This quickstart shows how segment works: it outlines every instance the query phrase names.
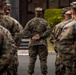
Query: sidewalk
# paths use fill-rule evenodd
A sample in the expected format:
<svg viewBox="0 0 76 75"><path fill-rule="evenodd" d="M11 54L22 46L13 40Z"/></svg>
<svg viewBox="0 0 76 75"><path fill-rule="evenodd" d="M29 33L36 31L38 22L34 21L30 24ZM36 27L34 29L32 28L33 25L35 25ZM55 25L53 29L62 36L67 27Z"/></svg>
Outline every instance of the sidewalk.
<svg viewBox="0 0 76 75"><path fill-rule="evenodd" d="M28 53L29 55L28 50L18 50L18 55L28 55ZM57 54L53 51L49 51L48 54Z"/></svg>

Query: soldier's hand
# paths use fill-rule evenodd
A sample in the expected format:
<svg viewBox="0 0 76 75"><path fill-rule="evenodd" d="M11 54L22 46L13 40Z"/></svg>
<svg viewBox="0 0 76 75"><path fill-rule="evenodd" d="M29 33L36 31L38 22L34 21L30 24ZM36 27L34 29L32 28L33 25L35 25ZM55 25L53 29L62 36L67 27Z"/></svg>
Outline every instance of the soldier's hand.
<svg viewBox="0 0 76 75"><path fill-rule="evenodd" d="M41 38L40 37L39 34L37 34L32 37L33 40L37 40Z"/></svg>

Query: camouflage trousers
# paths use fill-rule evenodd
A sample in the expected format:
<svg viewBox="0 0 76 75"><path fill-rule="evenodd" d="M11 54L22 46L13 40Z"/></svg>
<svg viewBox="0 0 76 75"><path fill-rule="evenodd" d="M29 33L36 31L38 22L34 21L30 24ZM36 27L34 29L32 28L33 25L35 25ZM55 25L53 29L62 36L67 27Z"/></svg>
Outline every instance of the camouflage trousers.
<svg viewBox="0 0 76 75"><path fill-rule="evenodd" d="M60 53L62 54L57 54L56 59L56 64L55 62L56 69L55 73L57 74L55 75L74 75L73 70L73 59L72 55L68 54L64 54Z"/></svg>
<svg viewBox="0 0 76 75"><path fill-rule="evenodd" d="M60 55L56 54L55 67L55 75L64 75L65 70L65 66L62 66L60 60L59 56Z"/></svg>
<svg viewBox="0 0 76 75"><path fill-rule="evenodd" d="M47 61L48 51L46 46L42 45L37 45L35 46L30 46L29 49L29 61L28 72L29 74L33 74L34 72L35 63L37 58L37 55L39 55L40 63L42 74L47 74Z"/></svg>
<svg viewBox="0 0 76 75"><path fill-rule="evenodd" d="M76 75L76 59L73 61L73 75ZM75 57L76 58L76 57Z"/></svg>
<svg viewBox="0 0 76 75"><path fill-rule="evenodd" d="M18 75L18 67L19 63L18 60L18 56L17 51L14 56L14 58L10 65L9 64L8 71L8 75Z"/></svg>

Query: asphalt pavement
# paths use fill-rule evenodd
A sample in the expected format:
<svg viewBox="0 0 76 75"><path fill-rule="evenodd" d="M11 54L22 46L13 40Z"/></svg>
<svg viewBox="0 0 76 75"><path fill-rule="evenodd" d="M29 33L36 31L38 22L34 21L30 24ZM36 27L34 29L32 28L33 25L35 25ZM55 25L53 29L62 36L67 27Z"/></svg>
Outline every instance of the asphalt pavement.
<svg viewBox="0 0 76 75"><path fill-rule="evenodd" d="M22 54L24 55L19 54L19 64L18 71L19 75L28 75L27 69L28 70L29 59L28 52L26 55ZM48 57L47 61L48 69L48 74L46 75L55 75L55 64L54 66L55 62L55 54L49 54ZM35 65L35 67L34 74L32 75L43 75L41 73L40 66L40 62L38 57Z"/></svg>

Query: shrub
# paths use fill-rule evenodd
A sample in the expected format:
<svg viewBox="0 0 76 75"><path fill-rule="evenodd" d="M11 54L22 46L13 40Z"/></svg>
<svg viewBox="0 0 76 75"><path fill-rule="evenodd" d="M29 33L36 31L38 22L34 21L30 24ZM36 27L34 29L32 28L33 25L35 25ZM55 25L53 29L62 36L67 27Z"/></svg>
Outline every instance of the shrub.
<svg viewBox="0 0 76 75"><path fill-rule="evenodd" d="M46 9L44 13L44 17L48 22L51 26L52 27L53 27L57 24L63 20L62 14L62 10L60 9Z"/></svg>

